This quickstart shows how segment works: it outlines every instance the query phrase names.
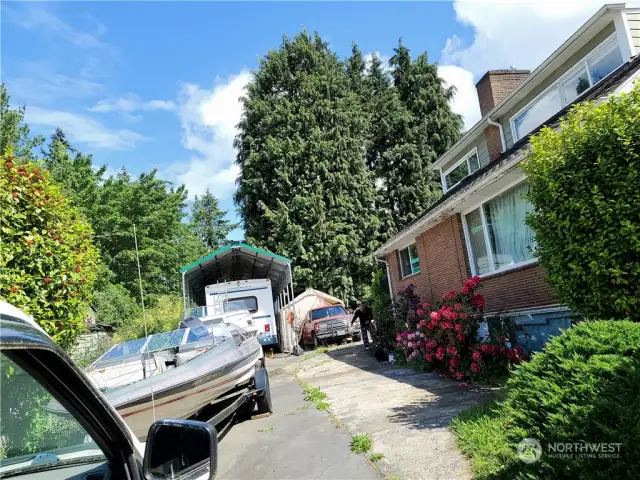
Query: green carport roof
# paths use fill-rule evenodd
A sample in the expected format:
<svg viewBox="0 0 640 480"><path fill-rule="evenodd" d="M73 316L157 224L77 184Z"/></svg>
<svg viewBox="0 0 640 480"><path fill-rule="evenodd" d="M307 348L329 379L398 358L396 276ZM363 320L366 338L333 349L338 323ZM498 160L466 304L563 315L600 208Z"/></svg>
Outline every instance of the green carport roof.
<svg viewBox="0 0 640 480"><path fill-rule="evenodd" d="M239 242L235 242L211 253L204 257L180 269L183 279L184 292L191 301L199 305L204 305L204 288L208 285L224 282L243 280L267 278L271 280L274 298L291 281L290 274L290 266L292 260L277 254Z"/></svg>

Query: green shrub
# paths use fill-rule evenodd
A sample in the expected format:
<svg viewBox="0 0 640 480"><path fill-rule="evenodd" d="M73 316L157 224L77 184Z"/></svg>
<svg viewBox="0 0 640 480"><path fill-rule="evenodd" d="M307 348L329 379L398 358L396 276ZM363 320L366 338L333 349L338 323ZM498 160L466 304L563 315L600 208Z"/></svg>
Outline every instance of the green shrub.
<svg viewBox="0 0 640 480"><path fill-rule="evenodd" d="M640 478L640 378L640 324L629 321L600 321L596 322L583 322L549 342L541 353L534 354L531 361L521 364L507 383L504 399L497 407L460 416L452 427L463 450L471 456L475 469L484 473L477 478L568 478L593 479ZM553 457L549 452L550 443L620 444L620 458L601 458ZM506 452L515 453L517 446L525 437L540 441L543 454L537 462L528 465ZM478 435L479 431L491 432L491 435ZM488 436L493 443L486 444Z"/></svg>
<svg viewBox="0 0 640 480"><path fill-rule="evenodd" d="M60 189L51 179L49 174L32 162L25 162L13 157L10 152L5 152L0 159L0 297L33 317L55 341L65 348L71 347L79 333L85 328L83 320L88 312L88 302L91 295L100 255L91 240L92 231L90 226L62 195Z"/></svg>
<svg viewBox="0 0 640 480"><path fill-rule="evenodd" d="M159 295L146 299L151 306L146 311L146 322L145 316L139 309L137 316L124 321L119 326L114 337L115 342L120 342L139 338L156 333L166 332L172 330L177 329L180 321L183 305L180 297L173 295Z"/></svg>
<svg viewBox="0 0 640 480"><path fill-rule="evenodd" d="M630 94L624 94L600 105L588 103L577 106L564 118L558 131L546 128L532 138L530 155L522 165L531 186L528 197L535 210L527 216L527 223L535 230L537 242L536 253L560 299L574 310L594 318L630 319L640 321L640 222L640 102L640 84Z"/></svg>

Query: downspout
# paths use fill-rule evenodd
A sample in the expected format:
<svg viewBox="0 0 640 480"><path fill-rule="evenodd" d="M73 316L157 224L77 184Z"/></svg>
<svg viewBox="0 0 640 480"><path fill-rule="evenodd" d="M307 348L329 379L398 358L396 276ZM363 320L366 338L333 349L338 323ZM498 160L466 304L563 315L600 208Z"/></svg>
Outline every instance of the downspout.
<svg viewBox="0 0 640 480"><path fill-rule="evenodd" d="M493 120L489 117L487 117L487 123L490 125L498 127L500 136L501 144L501 153L504 153L506 150L506 144L503 127L500 123Z"/></svg>

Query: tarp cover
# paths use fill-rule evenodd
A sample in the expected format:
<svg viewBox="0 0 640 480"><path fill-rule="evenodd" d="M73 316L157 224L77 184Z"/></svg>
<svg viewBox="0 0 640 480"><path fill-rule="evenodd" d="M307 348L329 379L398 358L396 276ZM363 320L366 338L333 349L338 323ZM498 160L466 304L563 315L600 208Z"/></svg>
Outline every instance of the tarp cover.
<svg viewBox="0 0 640 480"><path fill-rule="evenodd" d="M299 332L309 311L317 307L328 305L342 305L344 308L344 302L337 298L315 289L308 289L296 297L295 296L294 300L285 306L288 312L290 308L294 310L294 318L293 323L295 331Z"/></svg>
<svg viewBox="0 0 640 480"><path fill-rule="evenodd" d="M271 279L274 299L283 290L287 288L287 284L291 281L290 274L291 259L242 243L236 242L230 245L215 251L195 262L180 269L183 279L183 287L189 303L200 306L205 305L205 287L212 284L233 281L266 278Z"/></svg>

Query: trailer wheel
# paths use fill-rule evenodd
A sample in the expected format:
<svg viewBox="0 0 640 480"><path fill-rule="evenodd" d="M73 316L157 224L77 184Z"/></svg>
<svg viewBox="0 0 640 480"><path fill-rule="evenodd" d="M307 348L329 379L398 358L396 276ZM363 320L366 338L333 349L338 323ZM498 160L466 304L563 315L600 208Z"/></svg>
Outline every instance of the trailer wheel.
<svg viewBox="0 0 640 480"><path fill-rule="evenodd" d="M261 369L256 373L264 377L261 380L263 391L262 395L258 396L256 400L258 412L258 414L272 413L273 409L271 395L269 378L266 369Z"/></svg>

